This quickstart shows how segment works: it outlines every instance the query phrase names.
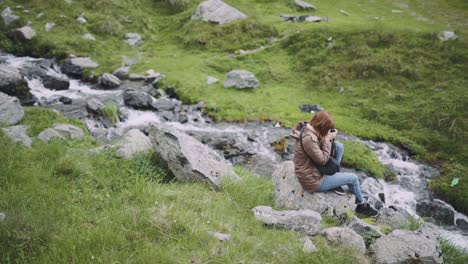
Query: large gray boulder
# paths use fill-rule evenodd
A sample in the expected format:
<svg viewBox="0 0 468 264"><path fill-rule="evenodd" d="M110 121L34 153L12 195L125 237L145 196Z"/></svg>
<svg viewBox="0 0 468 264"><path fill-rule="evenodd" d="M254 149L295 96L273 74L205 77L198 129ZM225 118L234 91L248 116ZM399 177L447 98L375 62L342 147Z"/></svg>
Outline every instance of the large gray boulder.
<svg viewBox="0 0 468 264"><path fill-rule="evenodd" d="M122 80L123 80L129 77L130 67L128 66L122 66L112 72L112 74L116 76L118 78Z"/></svg>
<svg viewBox="0 0 468 264"><path fill-rule="evenodd" d="M244 70L233 70L227 74L227 77L224 83L224 87L227 88L247 89L251 89L255 88L259 86L259 82L256 78L255 75L248 71Z"/></svg>
<svg viewBox="0 0 468 264"><path fill-rule="evenodd" d="M143 133L138 129L130 129L124 136L121 141L118 145L117 150L117 156L121 158L128 159L132 157L137 154L141 153L150 152L153 148L150 138Z"/></svg>
<svg viewBox="0 0 468 264"><path fill-rule="evenodd" d="M379 212L379 216L377 217L376 222L377 224L382 225L388 226L394 229L403 228L401 227L407 226L406 225L408 221L408 217L406 214L402 213L395 208L382 208Z"/></svg>
<svg viewBox="0 0 468 264"><path fill-rule="evenodd" d="M354 197L349 194L342 196L336 194L332 192L320 193L310 193L304 190L295 175L294 164L292 161L287 161L282 163L278 169L272 174L272 180L275 186L275 206L282 207L289 209L310 209L320 213L326 212L329 210L336 211L342 211L346 208L353 212L356 206L353 201Z"/></svg>
<svg viewBox="0 0 468 264"><path fill-rule="evenodd" d="M19 70L15 68L8 65L0 65L0 92L13 96L18 98L22 104L32 104L36 101L33 95L31 94L30 89L27 85L27 83L22 76Z"/></svg>
<svg viewBox="0 0 468 264"><path fill-rule="evenodd" d="M121 82L119 78L112 74L108 73L104 73L99 77L98 81L101 86L108 89L112 89L117 88L120 86Z"/></svg>
<svg viewBox="0 0 468 264"><path fill-rule="evenodd" d="M315 6L311 4L301 0L294 0L295 5L302 9L309 10L315 10L316 8Z"/></svg>
<svg viewBox="0 0 468 264"><path fill-rule="evenodd" d="M139 46L142 42L143 41L141 36L137 33L126 33L124 37L125 40L128 45L133 46Z"/></svg>
<svg viewBox="0 0 468 264"><path fill-rule="evenodd" d="M244 19L248 17L238 10L221 0L207 0L200 4L191 18L193 20L202 20L208 22L212 22L220 24L224 24L235 20Z"/></svg>
<svg viewBox="0 0 468 264"><path fill-rule="evenodd" d="M23 145L27 147L31 147L32 142L31 138L27 135L27 129L30 127L22 125L17 125L19 126L14 126L6 128L3 128L4 133L9 137L10 137L13 142L22 144Z"/></svg>
<svg viewBox="0 0 468 264"><path fill-rule="evenodd" d="M437 240L435 237L425 236L417 232L402 230L394 230L393 232L376 240L375 244L373 245L373 249L376 263L380 264L401 263L443 263L442 254Z"/></svg>
<svg viewBox="0 0 468 264"><path fill-rule="evenodd" d="M346 227L349 227L362 237L363 237L366 243L366 245L368 245L372 243L374 239L378 238L384 235L380 227L368 224L357 217L353 216L346 225Z"/></svg>
<svg viewBox="0 0 468 264"><path fill-rule="evenodd" d="M53 126L54 130L61 134L63 136L70 139L83 140L84 136L84 133L82 129L76 126L68 124L57 124Z"/></svg>
<svg viewBox="0 0 468 264"><path fill-rule="evenodd" d="M265 223L266 225L278 228L282 228L299 232L303 233L307 235L315 235L320 231L321 227L320 223L322 219L320 214L312 210L290 210L278 211L274 210L269 206L258 206L252 209L252 210L256 219L261 221Z"/></svg>
<svg viewBox="0 0 468 264"><path fill-rule="evenodd" d="M366 254L366 249L365 242L361 236L351 229L347 227L333 227L323 230L320 234L325 236L327 240L333 243L344 246L353 248L361 254Z"/></svg>
<svg viewBox="0 0 468 264"><path fill-rule="evenodd" d="M70 58L65 60L62 66L62 71L67 74L77 77L82 77L82 75L85 70L97 68L99 65L88 57L78 57L76 58Z"/></svg>
<svg viewBox="0 0 468 264"><path fill-rule="evenodd" d="M159 111L170 111L174 110L177 106L178 104L176 100L167 98L165 97L163 97L159 99L152 102L152 107Z"/></svg>
<svg viewBox="0 0 468 264"><path fill-rule="evenodd" d="M99 99L95 98L91 98L91 99L87 101L86 108L88 112L92 114L96 114L96 115L101 113L101 112L105 106Z"/></svg>
<svg viewBox="0 0 468 264"><path fill-rule="evenodd" d="M24 111L20 104L19 100L17 98L9 96L8 95L1 92L0 93L0 123L2 123L8 125L14 125L20 122L22 119L24 115Z"/></svg>
<svg viewBox="0 0 468 264"><path fill-rule="evenodd" d="M12 23L20 18L19 17L19 16L14 15L13 12L9 6L2 11L1 16L4 22L4 25L7 27Z"/></svg>
<svg viewBox="0 0 468 264"><path fill-rule="evenodd" d="M57 139L64 139L64 138L59 132L54 129L50 128L48 128L44 130L37 136L39 137L37 138L46 143L49 143L52 139L56 138Z"/></svg>
<svg viewBox="0 0 468 264"><path fill-rule="evenodd" d="M232 166L227 164L225 159L216 152L192 137L177 130L173 127L160 124L154 124L148 128L150 138L154 146L156 151L172 173L179 181L199 181L206 182L216 189L222 185L223 181L228 179L237 180L238 178L234 171Z"/></svg>
<svg viewBox="0 0 468 264"><path fill-rule="evenodd" d="M70 82L66 75L58 73L58 72L51 71L49 70L43 78L42 77L44 87L55 90L65 90L69 88L70 84Z"/></svg>
<svg viewBox="0 0 468 264"><path fill-rule="evenodd" d="M416 210L419 215L423 217L430 217L446 225L455 225L455 216L456 212L454 208L450 205L439 199L435 199L431 201L427 200L418 202Z"/></svg>
<svg viewBox="0 0 468 264"><path fill-rule="evenodd" d="M14 29L9 32L8 35L10 38L15 39L22 42L29 41L33 39L36 35L36 32L29 26L25 26L23 27Z"/></svg>
<svg viewBox="0 0 468 264"><path fill-rule="evenodd" d="M132 107L136 109L147 109L152 108L152 104L155 100L154 98L145 92L130 89L126 89L123 94L123 98L125 105Z"/></svg>

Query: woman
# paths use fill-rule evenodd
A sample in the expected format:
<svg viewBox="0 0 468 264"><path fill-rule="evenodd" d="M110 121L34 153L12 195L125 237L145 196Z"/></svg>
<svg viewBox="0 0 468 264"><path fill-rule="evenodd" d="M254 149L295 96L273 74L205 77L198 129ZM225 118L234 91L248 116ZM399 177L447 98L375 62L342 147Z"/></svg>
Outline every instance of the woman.
<svg viewBox="0 0 468 264"><path fill-rule="evenodd" d="M337 134L334 120L330 113L323 111L319 111L308 124L304 121L295 126L291 132L291 136L296 138L294 157L295 171L297 177L304 189L310 192L325 192L339 187L343 185L348 185L349 189L356 197L357 206L355 212L371 216L375 216L379 213L368 203L363 198L358 177L354 173L338 172L333 175L322 175L315 165L324 166L328 161L331 154L332 142L335 138ZM336 150L335 159L341 163L344 149L340 142L335 142ZM302 139L303 149L300 142L301 131L303 127Z"/></svg>

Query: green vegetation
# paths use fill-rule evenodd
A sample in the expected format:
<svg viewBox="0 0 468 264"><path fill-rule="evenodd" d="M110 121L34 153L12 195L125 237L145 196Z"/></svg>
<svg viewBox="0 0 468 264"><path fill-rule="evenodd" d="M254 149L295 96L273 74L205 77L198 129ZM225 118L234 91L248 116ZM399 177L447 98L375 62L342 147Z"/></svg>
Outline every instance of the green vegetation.
<svg viewBox="0 0 468 264"><path fill-rule="evenodd" d="M461 264L468 263L468 256L467 252L462 252L448 242L444 240L442 240L441 242L440 240L442 254L443 254L444 261L445 263L456 264Z"/></svg>
<svg viewBox="0 0 468 264"><path fill-rule="evenodd" d="M102 115L114 125L118 122L119 122L119 108L116 104L112 103L108 104L107 103L104 107L100 112Z"/></svg>
<svg viewBox="0 0 468 264"><path fill-rule="evenodd" d="M345 153L343 156L343 164L350 167L355 168L358 170L363 171L374 177L379 178L383 178L390 175L390 173L386 167L378 160L377 156L373 153L369 147L362 143L358 142L345 141L341 141L343 144L345 149Z"/></svg>

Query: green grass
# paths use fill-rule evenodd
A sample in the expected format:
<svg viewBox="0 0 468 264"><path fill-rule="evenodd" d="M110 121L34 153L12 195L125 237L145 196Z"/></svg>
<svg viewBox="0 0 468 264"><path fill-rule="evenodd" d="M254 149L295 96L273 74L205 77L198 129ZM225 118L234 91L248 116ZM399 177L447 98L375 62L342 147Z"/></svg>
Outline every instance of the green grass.
<svg viewBox="0 0 468 264"><path fill-rule="evenodd" d="M345 153L343 156L343 165L348 166L367 173L371 176L377 178L383 178L390 175L390 173L386 167L379 161L377 156L372 152L370 148L362 143L358 142L345 141L341 141L343 144L345 149Z"/></svg>
<svg viewBox="0 0 468 264"><path fill-rule="evenodd" d="M114 125L118 122L119 122L119 106L113 103L109 103L111 104L106 104L102 110L100 110L100 113L108 120Z"/></svg>
<svg viewBox="0 0 468 264"><path fill-rule="evenodd" d="M468 262L468 253L466 252L462 252L458 249L450 244L448 241L442 240L441 242L440 240L442 254L443 254L444 261L445 263L454 264L463 264Z"/></svg>

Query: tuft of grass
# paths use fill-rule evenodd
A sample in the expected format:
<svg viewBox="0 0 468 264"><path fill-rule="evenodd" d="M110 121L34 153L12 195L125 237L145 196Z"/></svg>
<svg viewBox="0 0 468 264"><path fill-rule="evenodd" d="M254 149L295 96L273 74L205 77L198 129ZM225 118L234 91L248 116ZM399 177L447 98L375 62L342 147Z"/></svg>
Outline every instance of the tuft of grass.
<svg viewBox="0 0 468 264"><path fill-rule="evenodd" d="M391 174L386 167L379 161L377 156L373 153L369 147L362 143L359 142L343 141L342 142L345 148L345 152L343 156L343 164L345 165L367 173L371 176L377 178L384 178L384 176Z"/></svg>
<svg viewBox="0 0 468 264"><path fill-rule="evenodd" d="M439 242L441 246L441 252L442 250L443 258L445 263L456 264L461 264L468 263L468 252L464 251L462 251L456 247L450 244L448 241L444 240L440 240Z"/></svg>
<svg viewBox="0 0 468 264"><path fill-rule="evenodd" d="M114 125L120 121L119 116L119 108L116 104L112 103L108 104L106 104L100 111L101 114Z"/></svg>

